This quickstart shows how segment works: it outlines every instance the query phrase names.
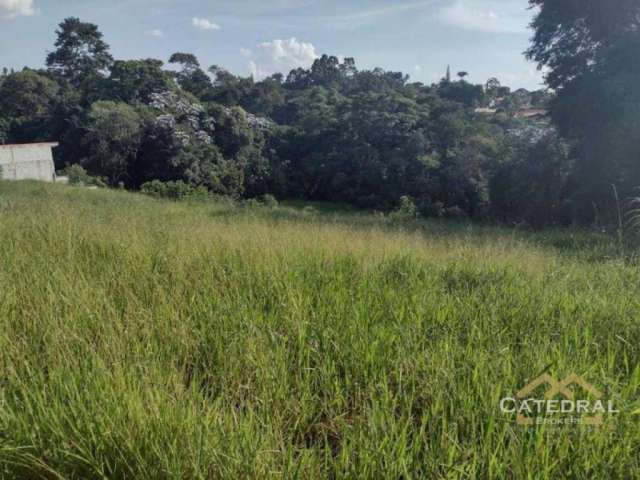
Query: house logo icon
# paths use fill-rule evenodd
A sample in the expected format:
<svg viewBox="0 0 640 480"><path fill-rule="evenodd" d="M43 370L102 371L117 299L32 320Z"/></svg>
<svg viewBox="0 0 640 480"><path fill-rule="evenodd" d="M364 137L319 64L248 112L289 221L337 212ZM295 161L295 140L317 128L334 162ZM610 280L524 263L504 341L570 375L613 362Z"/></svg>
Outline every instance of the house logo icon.
<svg viewBox="0 0 640 480"><path fill-rule="evenodd" d="M500 402L500 408L503 413L516 413L516 424L524 426L540 425L544 424L556 426L576 424L592 426L599 426L604 423L604 413L620 413L614 408L612 400L604 401L604 395L600 390L580 376L574 373L559 382L546 372L529 383L516 393L515 397L505 397ZM546 388L545 394L540 394L541 388Z"/></svg>
<svg viewBox="0 0 640 480"><path fill-rule="evenodd" d="M563 397L567 403L577 405L580 400L576 401L574 391L569 387L573 385L579 386L586 392L590 394L595 401L601 401L604 395L598 389L578 375L574 373L571 374L561 381L557 381L547 373L545 373L534 380L517 392L516 397L519 400L523 400L529 397L536 389L542 385L546 385L549 387L544 396L544 400L551 401L559 395ZM601 425L603 422L603 413L597 413L591 416L586 416L582 418L583 423L591 425ZM520 425L533 425L534 419L530 417L526 417L522 412L518 412L516 422ZM586 402L589 400L581 400Z"/></svg>

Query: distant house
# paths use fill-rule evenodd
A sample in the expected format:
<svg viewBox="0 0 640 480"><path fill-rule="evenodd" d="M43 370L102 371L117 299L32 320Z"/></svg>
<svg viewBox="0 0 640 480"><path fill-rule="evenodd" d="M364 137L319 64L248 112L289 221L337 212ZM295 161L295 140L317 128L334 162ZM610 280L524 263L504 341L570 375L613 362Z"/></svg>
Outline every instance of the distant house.
<svg viewBox="0 0 640 480"><path fill-rule="evenodd" d="M495 108L480 107L475 109L475 113L486 115L493 115L497 113L497 109Z"/></svg>
<svg viewBox="0 0 640 480"><path fill-rule="evenodd" d="M0 178L7 180L25 180L29 179L50 182L54 182L56 178L52 152L52 149L59 145L56 143L34 143L27 144L0 145Z"/></svg>

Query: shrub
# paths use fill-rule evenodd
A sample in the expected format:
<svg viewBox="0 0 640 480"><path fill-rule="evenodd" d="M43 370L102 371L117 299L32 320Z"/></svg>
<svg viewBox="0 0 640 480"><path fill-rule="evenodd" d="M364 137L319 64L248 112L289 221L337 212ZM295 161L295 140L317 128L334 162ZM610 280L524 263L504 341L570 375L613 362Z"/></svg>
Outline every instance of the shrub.
<svg viewBox="0 0 640 480"><path fill-rule="evenodd" d="M158 180L154 180L142 184L140 189L141 193L154 197L159 198L163 198L167 197L167 184Z"/></svg>
<svg viewBox="0 0 640 480"><path fill-rule="evenodd" d="M269 194L266 194L262 196L262 202L266 207L271 208L275 208L279 205L278 201L273 195Z"/></svg>
<svg viewBox="0 0 640 480"><path fill-rule="evenodd" d="M69 180L69 184L84 186L91 186L106 187L107 185L104 179L100 177L90 175L80 164L72 164L63 169L60 173L65 176L67 176Z"/></svg>
<svg viewBox="0 0 640 480"><path fill-rule="evenodd" d="M412 199L408 196L402 196L400 199L399 206L389 216L394 220L402 220L415 219L418 215L416 206Z"/></svg>

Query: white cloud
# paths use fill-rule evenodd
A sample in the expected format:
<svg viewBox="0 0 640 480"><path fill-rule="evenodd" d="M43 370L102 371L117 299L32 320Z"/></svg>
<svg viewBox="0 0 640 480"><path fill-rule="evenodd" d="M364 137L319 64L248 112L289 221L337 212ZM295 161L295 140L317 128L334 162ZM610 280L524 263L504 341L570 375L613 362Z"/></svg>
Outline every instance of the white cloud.
<svg viewBox="0 0 640 480"><path fill-rule="evenodd" d="M539 72L536 68L529 65L525 65L521 68L519 68L512 72L497 72L496 77L505 85L509 85L514 88L524 87L530 89L539 89L544 88L544 82L543 77L546 72Z"/></svg>
<svg viewBox="0 0 640 480"><path fill-rule="evenodd" d="M439 10L439 19L447 25L467 30L497 33L525 34L529 25L531 14L523 3L506 0L456 0Z"/></svg>
<svg viewBox="0 0 640 480"><path fill-rule="evenodd" d="M240 48L240 54L244 57L250 57L252 53L252 51L246 48Z"/></svg>
<svg viewBox="0 0 640 480"><path fill-rule="evenodd" d="M428 84L437 82L444 77L444 72L435 72L420 64L416 64L412 66L413 73L411 76L412 81L420 82Z"/></svg>
<svg viewBox="0 0 640 480"><path fill-rule="evenodd" d="M36 14L37 10L34 5L34 0L0 0L0 18L15 18L16 16L23 15L27 16Z"/></svg>
<svg viewBox="0 0 640 480"><path fill-rule="evenodd" d="M159 29L151 29L153 30L148 30L144 32L146 36L157 37L155 38L160 38L164 37L164 33L163 30Z"/></svg>
<svg viewBox="0 0 640 480"><path fill-rule="evenodd" d="M256 80L260 80L268 76L269 76L270 73L266 70L260 67L255 61L251 60L250 60L248 64L249 71L252 77Z"/></svg>
<svg viewBox="0 0 640 480"><path fill-rule="evenodd" d="M218 24L211 20L205 18L193 17L192 22L193 27L203 30L207 30L211 31L220 29L221 28Z"/></svg>
<svg viewBox="0 0 640 480"><path fill-rule="evenodd" d="M435 0L421 0L423 1L403 2L396 2L392 5L367 9L362 9L345 15L344 17L348 20L361 20L376 17L386 17L409 11L421 10L432 5Z"/></svg>
<svg viewBox="0 0 640 480"><path fill-rule="evenodd" d="M353 29L369 25L373 23L386 20L393 16L412 12L417 14L424 12L436 2L436 0L419 0L421 1L395 2L391 5L381 6L376 6L369 8L361 8L345 12L339 12L330 16L321 19L324 24L331 27L343 29Z"/></svg>
<svg viewBox="0 0 640 480"><path fill-rule="evenodd" d="M257 45L255 53L248 52L251 59L249 62L249 69L254 78L261 79L277 72L287 74L290 70L301 67L305 68L309 67L318 56L316 52L313 44L299 41L293 37L286 40L278 39Z"/></svg>

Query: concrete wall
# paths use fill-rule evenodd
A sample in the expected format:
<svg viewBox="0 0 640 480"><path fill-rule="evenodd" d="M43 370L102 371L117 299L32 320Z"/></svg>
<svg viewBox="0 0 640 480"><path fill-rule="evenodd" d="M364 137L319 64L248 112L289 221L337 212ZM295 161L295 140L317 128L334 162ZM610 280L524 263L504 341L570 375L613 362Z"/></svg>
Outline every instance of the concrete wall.
<svg viewBox="0 0 640 480"><path fill-rule="evenodd" d="M3 180L21 180L30 179L51 182L55 181L55 169L52 154L52 148L58 145L55 143L38 143L36 144L6 145L0 145L0 163L1 175Z"/></svg>

